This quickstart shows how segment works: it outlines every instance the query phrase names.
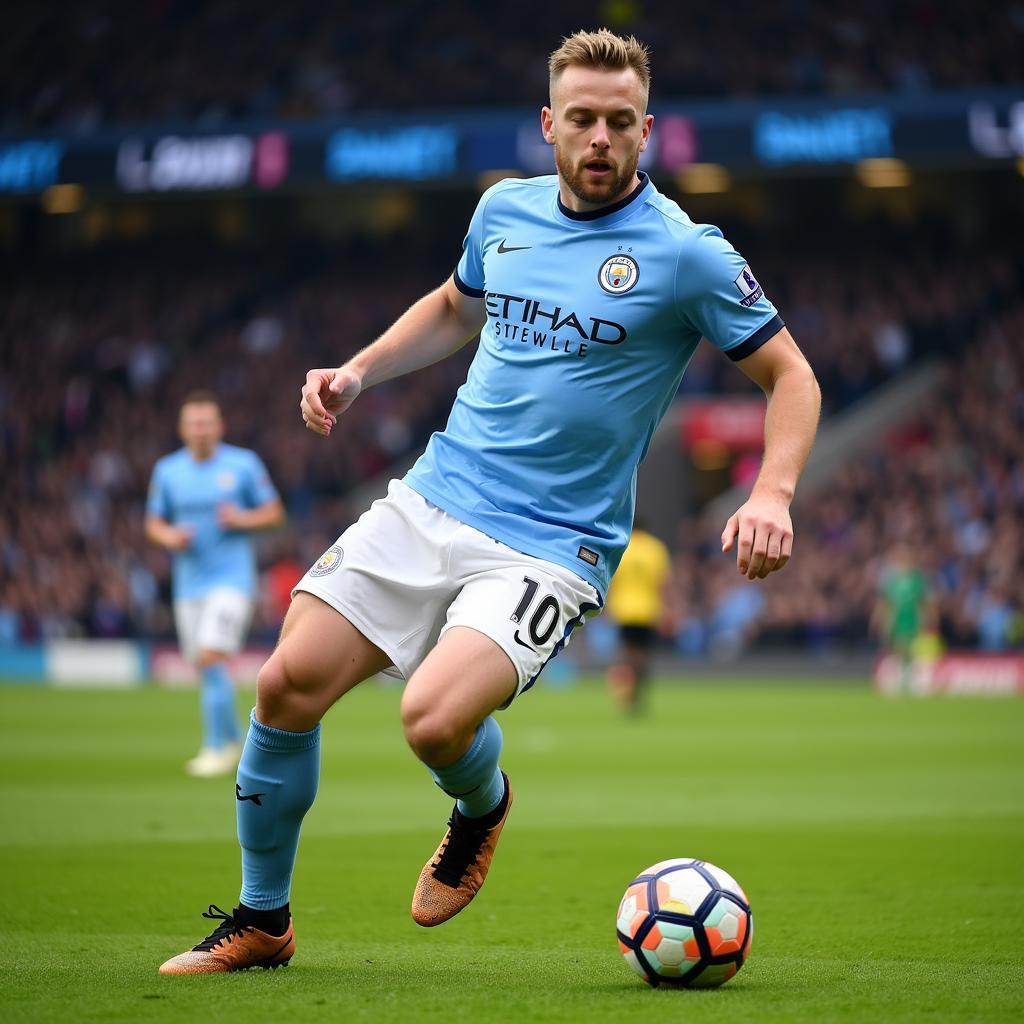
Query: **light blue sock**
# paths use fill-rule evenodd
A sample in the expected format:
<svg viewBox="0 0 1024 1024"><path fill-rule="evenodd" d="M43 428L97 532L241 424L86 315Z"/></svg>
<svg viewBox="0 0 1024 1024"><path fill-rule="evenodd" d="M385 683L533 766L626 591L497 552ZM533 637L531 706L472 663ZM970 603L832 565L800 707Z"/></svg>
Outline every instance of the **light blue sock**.
<svg viewBox="0 0 1024 1024"><path fill-rule="evenodd" d="M489 716L481 723L467 752L452 765L445 768L435 768L427 766L436 784L450 796L457 798L457 805L460 812L469 817L481 817L497 807L504 794L504 780L498 766L502 743L502 731L494 718Z"/></svg>
<svg viewBox="0 0 1024 1024"><path fill-rule="evenodd" d="M225 662L217 662L201 668L201 705L203 724L203 746L217 748L238 740L241 734L234 702L234 691Z"/></svg>
<svg viewBox="0 0 1024 1024"><path fill-rule="evenodd" d="M302 820L317 793L320 765L320 725L308 732L286 732L258 722L253 711L237 774L236 799L238 837L242 854L242 885L240 902L249 908L263 910L279 908L289 901L291 881Z"/></svg>

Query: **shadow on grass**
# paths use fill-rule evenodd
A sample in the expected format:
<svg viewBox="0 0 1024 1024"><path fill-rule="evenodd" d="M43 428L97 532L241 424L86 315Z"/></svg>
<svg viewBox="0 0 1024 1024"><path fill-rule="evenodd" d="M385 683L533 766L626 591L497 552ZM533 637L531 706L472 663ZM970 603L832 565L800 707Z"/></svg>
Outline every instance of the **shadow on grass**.
<svg viewBox="0 0 1024 1024"><path fill-rule="evenodd" d="M656 989L646 985L641 981L632 984L628 979L620 983L607 983L586 986L581 992L612 995L628 998L634 995L640 998L659 998L667 993L673 996L694 997L703 999L722 998L729 998L753 991L757 986L727 984L718 988L702 989L660 985Z"/></svg>

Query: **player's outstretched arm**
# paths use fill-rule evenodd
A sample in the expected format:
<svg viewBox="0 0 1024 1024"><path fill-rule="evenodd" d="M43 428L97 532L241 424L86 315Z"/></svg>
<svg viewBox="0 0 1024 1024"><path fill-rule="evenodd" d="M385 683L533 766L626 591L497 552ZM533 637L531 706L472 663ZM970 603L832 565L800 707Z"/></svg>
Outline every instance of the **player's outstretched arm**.
<svg viewBox="0 0 1024 1024"><path fill-rule="evenodd" d="M793 531L789 508L799 478L810 452L816 432L821 403L820 390L812 370L787 329L783 328L778 334L736 365L763 389L768 399L765 423L765 451L760 471L746 503L729 518L722 535L723 553L736 546L738 571L749 579L762 578L784 567L792 553Z"/></svg>
<svg viewBox="0 0 1024 1024"><path fill-rule="evenodd" d="M339 415L346 411L363 389L430 365L452 355L478 333L485 320L484 300L465 296L450 277L445 283L416 302L379 338L342 366L309 370L299 405L307 428L328 437Z"/></svg>

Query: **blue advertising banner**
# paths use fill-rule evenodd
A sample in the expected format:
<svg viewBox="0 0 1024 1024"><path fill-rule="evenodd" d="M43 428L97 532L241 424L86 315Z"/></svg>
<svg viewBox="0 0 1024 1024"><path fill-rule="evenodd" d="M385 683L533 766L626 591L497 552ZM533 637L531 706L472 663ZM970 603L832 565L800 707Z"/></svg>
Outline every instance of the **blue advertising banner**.
<svg viewBox="0 0 1024 1024"><path fill-rule="evenodd" d="M421 116L361 116L323 121L240 124L213 130L177 125L152 125L136 130L103 129L89 136L0 138L0 193L32 196L57 183L75 183L102 191L126 194L235 191L269 192L286 187L330 186L367 181L461 183L495 171L540 175L554 170L551 149L540 136L538 111L497 109ZM797 168L813 171L840 168L868 158L899 158L914 166L975 166L1024 158L1024 88L923 94L919 96L826 97L654 104L655 130L641 166L653 172L677 173L693 163L715 163L739 173L754 174Z"/></svg>

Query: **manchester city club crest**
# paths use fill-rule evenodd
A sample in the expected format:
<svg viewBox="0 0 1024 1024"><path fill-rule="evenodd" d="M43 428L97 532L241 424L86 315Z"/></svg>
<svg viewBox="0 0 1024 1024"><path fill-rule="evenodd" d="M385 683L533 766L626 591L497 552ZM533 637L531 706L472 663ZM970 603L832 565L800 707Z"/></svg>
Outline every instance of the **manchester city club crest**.
<svg viewBox="0 0 1024 1024"><path fill-rule="evenodd" d="M337 545L333 545L321 556L309 571L309 575L313 577L322 577L332 572L341 564L344 554L343 549Z"/></svg>
<svg viewBox="0 0 1024 1024"><path fill-rule="evenodd" d="M622 294L631 290L636 284L639 278L639 266L635 259L620 253L609 257L601 264L598 274L598 281L603 290L611 294Z"/></svg>

